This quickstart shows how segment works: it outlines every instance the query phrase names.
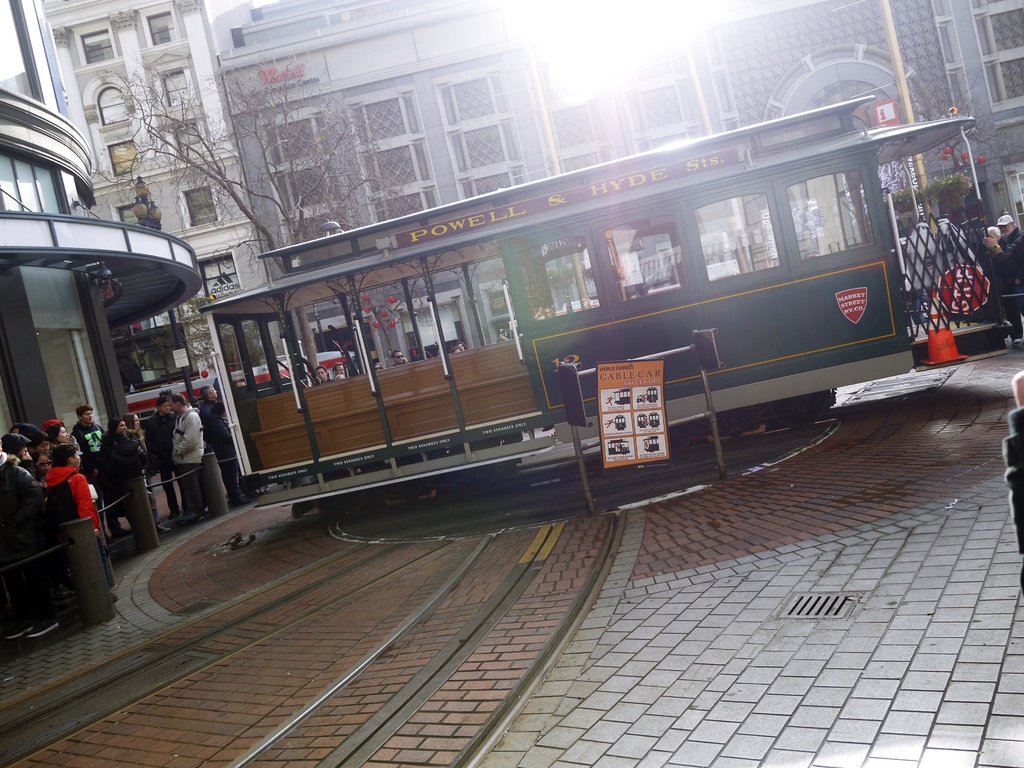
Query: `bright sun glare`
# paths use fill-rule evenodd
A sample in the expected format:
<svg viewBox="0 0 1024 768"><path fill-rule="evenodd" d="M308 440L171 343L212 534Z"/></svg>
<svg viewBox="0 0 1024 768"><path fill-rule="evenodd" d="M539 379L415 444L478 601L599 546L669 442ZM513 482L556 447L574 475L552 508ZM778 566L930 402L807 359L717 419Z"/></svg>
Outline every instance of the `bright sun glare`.
<svg viewBox="0 0 1024 768"><path fill-rule="evenodd" d="M546 65L552 88L562 97L572 100L582 100L595 95L608 85L624 81L630 73L652 62L663 59L668 44L682 42L696 32L713 11L707 0L513 0L506 0L505 5L510 34L524 38L532 44L539 64Z"/></svg>

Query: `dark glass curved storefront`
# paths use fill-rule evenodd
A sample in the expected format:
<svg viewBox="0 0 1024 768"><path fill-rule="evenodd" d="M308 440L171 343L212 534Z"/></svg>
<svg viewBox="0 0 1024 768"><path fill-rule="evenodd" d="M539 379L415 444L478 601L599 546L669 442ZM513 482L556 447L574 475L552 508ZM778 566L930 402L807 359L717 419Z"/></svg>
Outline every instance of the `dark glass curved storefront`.
<svg viewBox="0 0 1024 768"><path fill-rule="evenodd" d="M95 406L98 422L127 410L110 335L110 328L163 312L197 293L202 284L194 251L185 243L161 232L85 216L93 200L88 147L83 137L63 114L64 96L56 70L53 41L39 4L33 0L0 0L0 42L6 43L6 65L0 72L0 297L0 427L4 432L17 420L39 424L55 416L73 424L75 408L85 401Z"/></svg>

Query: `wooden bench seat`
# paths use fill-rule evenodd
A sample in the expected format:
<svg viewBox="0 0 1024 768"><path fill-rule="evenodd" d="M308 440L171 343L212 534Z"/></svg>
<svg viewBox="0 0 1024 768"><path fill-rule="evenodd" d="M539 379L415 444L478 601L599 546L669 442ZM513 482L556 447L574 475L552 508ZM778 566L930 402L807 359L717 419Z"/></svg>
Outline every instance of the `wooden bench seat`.
<svg viewBox="0 0 1024 768"><path fill-rule="evenodd" d="M443 368L439 357L388 369L378 373L378 380L388 419L389 426L394 440L405 440L458 428L458 423L449 383L444 377Z"/></svg>
<svg viewBox="0 0 1024 768"><path fill-rule="evenodd" d="M514 345L508 343L474 349L450 356L451 368L458 386L460 404L466 425L482 424L537 411L529 374L519 360ZM458 429L458 422L449 382L445 380L440 359L430 359L384 370L378 373L378 381L392 437L397 442ZM328 456L370 448L386 442L377 402L371 394L367 377L360 376L303 389L320 456ZM293 393L285 392L257 400L259 428L251 434L264 467L276 467L311 460L303 415L297 412Z"/></svg>
<svg viewBox="0 0 1024 768"><path fill-rule="evenodd" d="M460 404L467 425L484 423L536 411L536 404L528 371L519 359L513 343L504 343L468 350L451 356L452 371L458 384Z"/></svg>

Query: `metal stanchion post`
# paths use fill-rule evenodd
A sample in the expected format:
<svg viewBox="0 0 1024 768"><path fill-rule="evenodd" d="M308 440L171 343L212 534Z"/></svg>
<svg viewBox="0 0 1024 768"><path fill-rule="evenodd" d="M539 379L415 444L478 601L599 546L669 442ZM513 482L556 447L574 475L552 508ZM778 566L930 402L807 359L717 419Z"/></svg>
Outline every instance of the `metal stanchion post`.
<svg viewBox="0 0 1024 768"><path fill-rule="evenodd" d="M707 407L707 414L712 434L716 458L716 462L720 479L724 480L727 479L727 471L718 428L717 415L714 406L707 374L706 370L702 366L701 371L701 376L705 394Z"/></svg>
<svg viewBox="0 0 1024 768"><path fill-rule="evenodd" d="M227 496L216 457L214 453L205 453L202 459L202 468L200 472L201 485L209 516L214 517L223 516L228 513Z"/></svg>
<svg viewBox="0 0 1024 768"><path fill-rule="evenodd" d="M575 454L577 461L578 470L580 474L586 504L588 513L592 515L596 513L595 501L592 494L586 469L583 454L578 427L575 425L571 425L571 431Z"/></svg>
<svg viewBox="0 0 1024 768"><path fill-rule="evenodd" d="M153 516L146 481L144 475L128 481L127 486L131 493L124 502L125 506L124 510L132 531L138 552L145 552L158 548L160 543Z"/></svg>
<svg viewBox="0 0 1024 768"><path fill-rule="evenodd" d="M60 525L60 533L63 540L70 542L68 550L68 561L75 590L80 617L84 626L91 626L111 620L115 617L115 613L100 551L91 518L79 518Z"/></svg>

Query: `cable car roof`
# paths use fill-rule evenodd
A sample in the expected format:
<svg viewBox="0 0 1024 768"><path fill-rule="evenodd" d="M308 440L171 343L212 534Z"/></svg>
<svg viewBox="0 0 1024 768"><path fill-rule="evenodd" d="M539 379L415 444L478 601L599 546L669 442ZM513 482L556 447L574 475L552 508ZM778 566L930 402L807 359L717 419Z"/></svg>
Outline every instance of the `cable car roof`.
<svg viewBox="0 0 1024 768"><path fill-rule="evenodd" d="M750 152L753 142L770 134L783 135L804 125L839 118L846 129L820 140L814 155L875 146L879 164L905 159L956 139L975 124L974 118L961 117L927 123L858 129L854 113L875 100L867 96L719 134L673 143L651 151L505 189L384 222L278 249L261 255L261 259L310 260L314 265L288 274L262 287L237 293L207 305L202 311L226 315L248 315L288 310L322 301L334 300L339 292L347 292L346 276L378 271L381 283L413 274L415 265L403 267L404 263L428 254L451 252L456 264L470 257L456 255L488 236L484 233L469 232L445 242L430 241L396 252L381 244L410 228L427 227L450 218L490 212L513 203L636 170L646 159L648 166L713 150L738 150ZM806 140L779 150L764 150L759 157L777 154L782 162L809 156ZM353 256L343 253L344 249L359 251L359 242L376 244ZM492 235L497 238L503 230L495 228Z"/></svg>

